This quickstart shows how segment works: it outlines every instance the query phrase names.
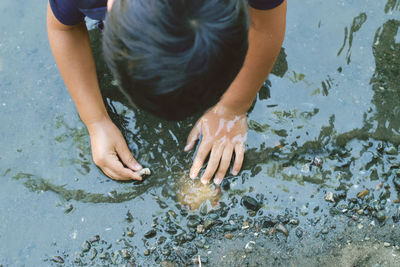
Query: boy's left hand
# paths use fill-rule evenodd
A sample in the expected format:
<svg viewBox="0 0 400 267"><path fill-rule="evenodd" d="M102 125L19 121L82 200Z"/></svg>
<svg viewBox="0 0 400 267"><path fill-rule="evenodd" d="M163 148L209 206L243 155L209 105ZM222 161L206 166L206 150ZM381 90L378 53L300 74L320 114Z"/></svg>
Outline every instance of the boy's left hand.
<svg viewBox="0 0 400 267"><path fill-rule="evenodd" d="M206 158L210 154L206 169L201 178L202 184L207 184L216 172L214 183L220 185L230 165L231 160L234 150L235 154L235 159L232 171L232 175L237 175L241 168L243 162L246 138L247 136L247 117L246 113L237 113L219 103L209 110L199 119L189 135L185 151L191 150L201 135L203 135L190 172L190 176L193 180L198 174L203 165Z"/></svg>

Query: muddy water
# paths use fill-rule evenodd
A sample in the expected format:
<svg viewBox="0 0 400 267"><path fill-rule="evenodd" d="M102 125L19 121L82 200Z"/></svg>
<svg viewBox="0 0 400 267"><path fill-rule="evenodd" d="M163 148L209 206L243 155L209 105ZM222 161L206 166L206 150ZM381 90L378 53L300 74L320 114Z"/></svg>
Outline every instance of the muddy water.
<svg viewBox="0 0 400 267"><path fill-rule="evenodd" d="M88 134L77 114L52 58L45 31L45 1L29 2L3 0L0 6L3 15L0 19L0 145L0 266L26 266L56 265L59 256L67 265L136 263L150 267L165 260L182 265L198 254L213 259L207 252L217 239L224 240L227 233L249 236L248 229L266 228L268 234L280 224L288 229L288 240L295 245L301 241L298 229L312 237L327 228L335 236L337 216L370 222L393 224L399 210L399 195L394 183L399 166L400 122L399 118L400 106L400 20L399 1L337 1L322 4L318 1L291 1L288 6L287 32L283 50L272 74L261 90L249 115L249 130L244 167L240 175L227 177L218 192L213 188L205 192L213 200L201 205L204 199L189 198L197 202L191 206L182 199L182 192L196 192L196 183L181 181L188 173L194 153L183 153L186 137L197 118L179 122L161 121L139 110L132 109L112 84L112 79L101 60L100 37L96 30L91 31L102 90L110 114L123 133L136 157L143 165L151 168L153 174L141 183L117 183L104 176L91 160ZM334 202L324 200L328 192L334 193ZM92 238L90 251L81 244ZM356 198L361 191L369 193L361 198ZM285 235L278 232L281 242L285 242ZM100 236L100 241L94 241L95 234ZM287 223L296 218L298 223Z"/></svg>

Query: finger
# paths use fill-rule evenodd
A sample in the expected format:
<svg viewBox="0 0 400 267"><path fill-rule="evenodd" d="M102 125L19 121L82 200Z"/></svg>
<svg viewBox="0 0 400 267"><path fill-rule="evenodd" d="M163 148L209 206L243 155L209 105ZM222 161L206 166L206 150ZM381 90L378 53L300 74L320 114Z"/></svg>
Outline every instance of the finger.
<svg viewBox="0 0 400 267"><path fill-rule="evenodd" d="M219 185L222 181L228 169L232 158L233 151L233 147L234 146L230 145L226 147L225 148L223 152L221 160L217 174L215 175L214 182L215 184Z"/></svg>
<svg viewBox="0 0 400 267"><path fill-rule="evenodd" d="M116 180L137 180L141 181L142 177L137 173L136 173L130 169L124 167L116 155L111 157L107 158L107 165L102 168L102 169L106 170L110 177Z"/></svg>
<svg viewBox="0 0 400 267"><path fill-rule="evenodd" d="M221 145L215 145L212 149L211 153L210 158L207 164L207 167L202 177L201 176L201 181L203 184L207 184L211 179L217 169L220 162L224 147Z"/></svg>
<svg viewBox="0 0 400 267"><path fill-rule="evenodd" d="M196 123L196 124L191 131L188 137L186 145L184 149L186 152L190 150L194 147L194 145L199 138L201 133L201 123Z"/></svg>
<svg viewBox="0 0 400 267"><path fill-rule="evenodd" d="M142 169L143 167L136 161L128 147L126 143L127 142L122 142L116 145L116 151L118 155L124 164L129 168L134 171L138 171Z"/></svg>
<svg viewBox="0 0 400 267"><path fill-rule="evenodd" d="M235 147L235 159L233 167L232 172L233 175L237 175L239 172L242 166L243 161L244 157L244 145L242 144L236 144Z"/></svg>
<svg viewBox="0 0 400 267"><path fill-rule="evenodd" d="M195 159L194 159L192 167L190 171L190 178L194 179L195 178L196 178L200 170L204 163L204 162L210 151L212 146L212 143L203 141L200 144L198 151L197 151Z"/></svg>

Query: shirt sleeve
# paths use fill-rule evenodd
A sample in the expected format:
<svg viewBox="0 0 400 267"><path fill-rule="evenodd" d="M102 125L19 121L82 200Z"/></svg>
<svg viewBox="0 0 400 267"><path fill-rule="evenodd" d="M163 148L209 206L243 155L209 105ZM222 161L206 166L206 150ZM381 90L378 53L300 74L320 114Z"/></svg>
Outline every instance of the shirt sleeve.
<svg viewBox="0 0 400 267"><path fill-rule="evenodd" d="M85 16L79 9L78 6L78 0L49 0L50 6L56 18L62 23L66 25L75 25L83 21Z"/></svg>
<svg viewBox="0 0 400 267"><path fill-rule="evenodd" d="M265 10L272 9L278 6L284 2L284 0L248 0L250 6L253 8L261 10Z"/></svg>

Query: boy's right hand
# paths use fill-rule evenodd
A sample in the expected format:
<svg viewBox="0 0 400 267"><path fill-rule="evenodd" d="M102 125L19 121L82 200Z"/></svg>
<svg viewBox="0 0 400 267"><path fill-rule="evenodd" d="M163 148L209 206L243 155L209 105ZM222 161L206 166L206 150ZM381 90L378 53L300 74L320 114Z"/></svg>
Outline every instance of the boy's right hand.
<svg viewBox="0 0 400 267"><path fill-rule="evenodd" d="M136 161L128 147L125 140L120 131L110 119L105 119L103 120L94 122L87 125L88 130L90 135L93 161L106 175L115 180L142 180L142 177L135 172L142 169L142 166Z"/></svg>

